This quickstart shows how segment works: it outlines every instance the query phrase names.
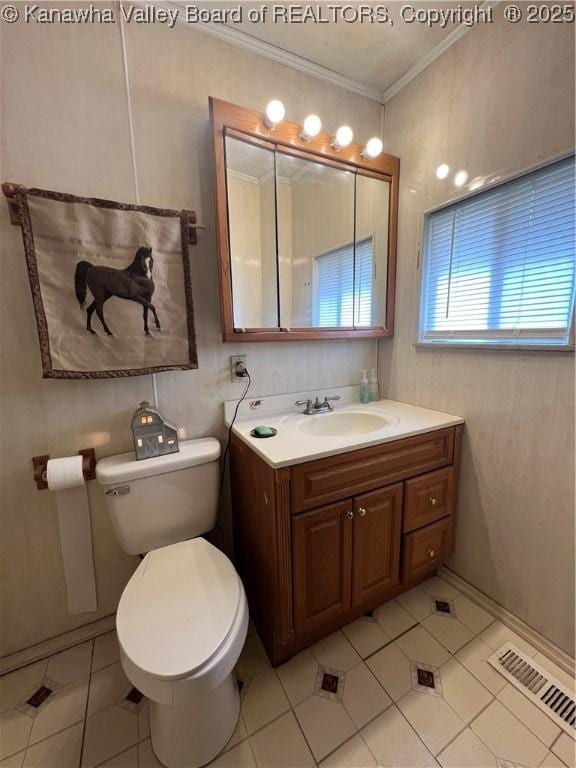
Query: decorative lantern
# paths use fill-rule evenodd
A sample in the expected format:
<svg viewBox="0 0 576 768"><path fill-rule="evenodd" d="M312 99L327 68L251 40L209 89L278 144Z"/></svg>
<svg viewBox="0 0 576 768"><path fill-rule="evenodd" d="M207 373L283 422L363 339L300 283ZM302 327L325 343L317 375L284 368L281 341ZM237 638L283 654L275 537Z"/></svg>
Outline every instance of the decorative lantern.
<svg viewBox="0 0 576 768"><path fill-rule="evenodd" d="M178 452L179 448L177 430L176 426L162 417L157 409L151 406L150 402L142 401L133 416L131 425L136 456L137 460L145 459Z"/></svg>

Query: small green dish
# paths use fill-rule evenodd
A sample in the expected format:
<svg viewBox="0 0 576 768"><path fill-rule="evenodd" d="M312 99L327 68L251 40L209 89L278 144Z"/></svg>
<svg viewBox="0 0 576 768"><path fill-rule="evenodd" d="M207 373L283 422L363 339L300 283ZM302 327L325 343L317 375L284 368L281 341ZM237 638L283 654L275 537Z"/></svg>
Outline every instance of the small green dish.
<svg viewBox="0 0 576 768"><path fill-rule="evenodd" d="M251 430L250 435L256 438L261 438L261 439L273 437L277 434L277 429L264 425L259 425Z"/></svg>

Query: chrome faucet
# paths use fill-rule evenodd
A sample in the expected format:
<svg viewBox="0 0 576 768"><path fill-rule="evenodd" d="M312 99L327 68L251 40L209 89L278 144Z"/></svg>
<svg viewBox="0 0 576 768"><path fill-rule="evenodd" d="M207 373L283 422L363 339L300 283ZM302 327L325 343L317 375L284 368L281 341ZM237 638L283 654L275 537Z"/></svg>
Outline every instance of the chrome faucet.
<svg viewBox="0 0 576 768"><path fill-rule="evenodd" d="M295 406L306 406L303 413L307 415L313 415L319 413L324 413L334 411L334 407L331 402L340 400L340 396L332 396L330 397L325 397L322 403L317 396L313 402L312 399L295 401Z"/></svg>

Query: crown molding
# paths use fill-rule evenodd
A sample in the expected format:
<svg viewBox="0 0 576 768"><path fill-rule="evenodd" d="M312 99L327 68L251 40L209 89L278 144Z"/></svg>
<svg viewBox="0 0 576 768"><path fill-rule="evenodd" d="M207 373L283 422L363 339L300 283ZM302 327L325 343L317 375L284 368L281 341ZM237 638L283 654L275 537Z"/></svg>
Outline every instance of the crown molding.
<svg viewBox="0 0 576 768"><path fill-rule="evenodd" d="M471 30L475 27L467 26L461 24L448 35L437 45L426 54L419 59L416 63L387 89L381 94L381 102L384 104L400 92L403 88L420 74L447 50ZM498 4L499 0L486 0L478 7L481 9L492 7Z"/></svg>
<svg viewBox="0 0 576 768"><path fill-rule="evenodd" d="M211 35L232 45L264 57L275 62L318 78L377 102L381 103L381 90L347 77L305 58L274 45L262 41L246 32L238 30L224 24L201 22L194 24L187 24L184 13L180 12L176 23L182 23L191 29ZM183 0L135 0L136 4L178 9L182 11L187 6Z"/></svg>
<svg viewBox="0 0 576 768"><path fill-rule="evenodd" d="M189 28L210 35L236 47L243 49L332 84L379 103L384 104L392 98L403 88L420 74L456 42L475 27L461 24L431 50L417 61L414 65L383 92L374 87L343 75L303 57L272 44L262 41L248 33L223 24L204 22L189 25L186 21L185 13L179 12L177 22ZM184 0L134 0L135 4L146 5L182 10L187 6ZM479 8L486 8L497 5L501 0L485 0Z"/></svg>

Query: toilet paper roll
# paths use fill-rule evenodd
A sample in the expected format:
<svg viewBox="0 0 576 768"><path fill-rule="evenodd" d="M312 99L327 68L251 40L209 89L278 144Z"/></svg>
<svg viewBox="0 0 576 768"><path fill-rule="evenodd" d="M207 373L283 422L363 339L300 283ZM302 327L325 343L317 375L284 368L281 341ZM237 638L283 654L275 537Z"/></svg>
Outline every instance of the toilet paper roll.
<svg viewBox="0 0 576 768"><path fill-rule="evenodd" d="M47 464L47 481L49 489L56 492L56 499L61 549L64 569L69 614L77 614L97 610L96 590L88 498L82 468L82 455L62 458L49 460Z"/></svg>

